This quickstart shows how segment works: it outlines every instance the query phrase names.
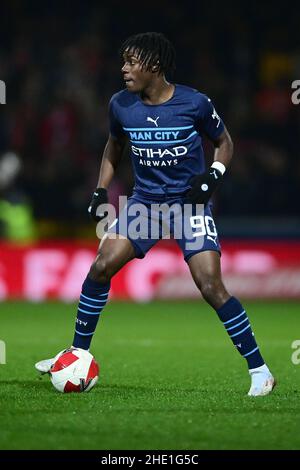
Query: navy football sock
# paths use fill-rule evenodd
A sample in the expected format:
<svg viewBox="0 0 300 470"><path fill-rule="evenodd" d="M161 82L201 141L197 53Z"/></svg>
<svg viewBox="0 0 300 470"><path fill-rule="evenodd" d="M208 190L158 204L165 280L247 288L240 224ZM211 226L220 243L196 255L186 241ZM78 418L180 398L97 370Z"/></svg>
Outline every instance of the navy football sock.
<svg viewBox="0 0 300 470"><path fill-rule="evenodd" d="M106 304L110 287L110 283L102 284L87 277L82 286L76 321L75 333L73 342L73 346L87 350L89 349L91 341L97 325L100 314Z"/></svg>
<svg viewBox="0 0 300 470"><path fill-rule="evenodd" d="M247 361L249 369L256 368L262 366L264 362L256 342L246 313L242 305L235 297L231 297L222 307L216 310L219 317L223 323L233 343L241 354Z"/></svg>

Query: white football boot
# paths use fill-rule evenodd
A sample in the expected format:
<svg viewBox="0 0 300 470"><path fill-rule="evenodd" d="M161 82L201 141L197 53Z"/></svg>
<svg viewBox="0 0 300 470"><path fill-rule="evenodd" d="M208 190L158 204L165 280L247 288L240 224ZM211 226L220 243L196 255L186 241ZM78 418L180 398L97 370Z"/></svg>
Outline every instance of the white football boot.
<svg viewBox="0 0 300 470"><path fill-rule="evenodd" d="M272 392L272 391L276 385L276 380L272 375L266 364L265 364L257 368L251 369L250 368L249 373L251 377L251 386L247 396L263 396L267 395Z"/></svg>
<svg viewBox="0 0 300 470"><path fill-rule="evenodd" d="M36 363L35 366L36 370L43 375L49 373L52 366L56 361L64 352L68 351L68 349L65 349L61 351L54 357L49 359L42 360Z"/></svg>

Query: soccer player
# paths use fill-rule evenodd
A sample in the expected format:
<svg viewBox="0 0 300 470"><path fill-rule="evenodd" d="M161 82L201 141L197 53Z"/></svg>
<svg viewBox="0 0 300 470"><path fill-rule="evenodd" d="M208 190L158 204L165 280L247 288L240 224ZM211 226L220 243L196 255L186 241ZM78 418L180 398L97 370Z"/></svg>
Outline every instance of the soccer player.
<svg viewBox="0 0 300 470"><path fill-rule="evenodd" d="M97 255L83 284L77 314L75 333L72 347L88 350L100 315L108 299L111 278L129 261L136 257L143 258L147 252L162 236L164 215L156 210L161 203L175 208L168 220L170 233L174 234L176 227L181 224L181 234L176 240L182 251L193 278L203 297L215 310L237 350L247 362L251 379L250 396L260 396L269 394L275 386L275 381L259 350L246 312L239 300L228 293L222 281L220 265L220 248L216 228L212 217L210 200L213 193L221 182L233 153L233 146L229 133L209 98L200 92L187 86L171 83L167 79L175 70L175 51L169 40L162 33L148 32L130 37L121 45L120 54L124 61L122 72L126 88L112 96L109 107L110 132L103 156L98 183L88 210L95 222L103 219L106 215L99 205L108 203L107 190L121 158L124 147L129 139L135 179L133 193L127 204L101 241ZM143 206L143 230L136 236L129 231L129 224L135 219L134 205ZM214 163L206 170L202 145L203 134L214 144ZM42 373L48 373L52 364L61 353L57 357L38 362L35 367ZM158 222L159 232L154 237L146 230L154 219Z"/></svg>

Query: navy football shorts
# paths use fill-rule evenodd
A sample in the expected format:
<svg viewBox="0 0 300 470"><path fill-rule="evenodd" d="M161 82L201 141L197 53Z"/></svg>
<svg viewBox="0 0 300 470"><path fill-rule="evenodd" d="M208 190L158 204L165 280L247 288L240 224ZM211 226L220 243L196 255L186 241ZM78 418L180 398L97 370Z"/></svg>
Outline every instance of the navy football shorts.
<svg viewBox="0 0 300 470"><path fill-rule="evenodd" d="M108 233L122 235L130 240L135 250L136 258L143 258L150 249L161 239L175 239L182 251L185 261L187 261L195 254L200 252L209 250L221 253L217 232L209 205L205 206L198 204L184 204L183 198L175 198L169 199L165 202L152 201L141 199L137 195L133 195L128 199L125 207L121 210L118 218L114 220L108 229Z"/></svg>

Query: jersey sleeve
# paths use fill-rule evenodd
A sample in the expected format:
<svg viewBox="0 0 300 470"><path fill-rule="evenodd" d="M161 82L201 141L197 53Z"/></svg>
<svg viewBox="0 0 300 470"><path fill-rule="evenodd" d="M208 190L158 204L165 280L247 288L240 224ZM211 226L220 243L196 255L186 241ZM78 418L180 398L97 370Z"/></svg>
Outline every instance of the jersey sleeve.
<svg viewBox="0 0 300 470"><path fill-rule="evenodd" d="M213 140L217 138L224 130L225 126L222 120L215 109L210 98L205 95L200 94L200 99L198 103L198 115L196 121L197 129L200 133L204 132L207 136Z"/></svg>
<svg viewBox="0 0 300 470"><path fill-rule="evenodd" d="M109 129L110 133L113 137L118 138L124 135L124 131L120 122L117 117L115 102L114 96L110 99L109 106Z"/></svg>

